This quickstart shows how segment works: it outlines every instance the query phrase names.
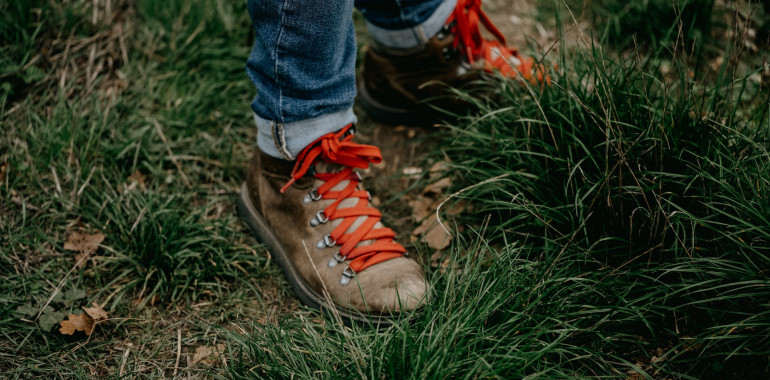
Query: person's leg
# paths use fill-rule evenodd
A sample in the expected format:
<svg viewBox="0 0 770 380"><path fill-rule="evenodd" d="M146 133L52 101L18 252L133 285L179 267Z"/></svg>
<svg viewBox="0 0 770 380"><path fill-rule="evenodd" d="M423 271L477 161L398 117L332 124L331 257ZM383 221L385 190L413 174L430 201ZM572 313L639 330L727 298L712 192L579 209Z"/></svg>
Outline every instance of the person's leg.
<svg viewBox="0 0 770 380"><path fill-rule="evenodd" d="M426 300L427 285L422 267L406 256L407 249L393 240L397 234L380 223L381 213L373 207L356 171L382 159L378 148L353 142L356 46L352 22L352 0L303 1L299 0L249 0L248 7L256 32L256 42L247 64L247 73L259 91L252 105L258 127L258 150L250 160L237 209L259 241L267 245L297 295L307 306L317 309L330 309L329 298L336 304L335 308L346 321L364 320L378 324L389 323L391 313L415 309Z"/></svg>
<svg viewBox="0 0 770 380"><path fill-rule="evenodd" d="M267 155L292 160L304 148L319 137L338 130L356 120L352 110L353 101L356 95L355 76L356 43L352 20L353 0L300 1L292 0L249 0L247 4L256 34L255 44L247 63L247 74L257 88L258 92L252 104L259 132L258 145Z"/></svg>
<svg viewBox="0 0 770 380"><path fill-rule="evenodd" d="M435 35L439 32L455 8L457 0L356 0L355 5L365 18L368 30L375 41L384 46L400 49L411 49L423 46Z"/></svg>
<svg viewBox="0 0 770 380"><path fill-rule="evenodd" d="M515 48L507 46L505 39L481 10L481 0L357 0L356 4L366 19L373 41L365 52L363 66L363 81L359 85L359 97L363 107L372 118L395 123L428 124L444 116L433 106L459 113L470 104L446 91L451 88L464 88L487 96L494 91L494 82L488 74L496 72L508 77L524 79L534 84L548 81L542 66L534 65L534 60L520 56ZM480 27L484 27L495 39L490 41L481 34ZM491 86L478 85L485 82Z"/></svg>

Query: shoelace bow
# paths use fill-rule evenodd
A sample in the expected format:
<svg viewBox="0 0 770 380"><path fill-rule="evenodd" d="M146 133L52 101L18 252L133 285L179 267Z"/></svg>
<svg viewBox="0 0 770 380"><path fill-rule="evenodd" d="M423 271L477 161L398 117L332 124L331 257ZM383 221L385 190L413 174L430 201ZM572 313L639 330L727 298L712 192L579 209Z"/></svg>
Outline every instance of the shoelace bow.
<svg viewBox="0 0 770 380"><path fill-rule="evenodd" d="M517 49L508 46L503 35L491 21L481 8L481 0L458 0L452 18L456 24L455 29L458 36L452 45L455 49L462 43L469 63L473 64L479 59L483 59L488 71L496 70L505 76L514 77L518 75L532 84L544 83L550 83L550 78L546 75L544 66L536 64L533 58L529 57L524 58L520 56ZM480 22L498 41L488 40L483 37L479 27Z"/></svg>
<svg viewBox="0 0 770 380"><path fill-rule="evenodd" d="M375 146L352 143L353 134L345 134L353 125L349 125L338 132L325 135L300 153L288 183L281 189L282 193L298 179L303 177L319 158L329 164L337 164L344 167L337 173L315 173L314 177L325 182L317 190L319 196L323 199L335 200L324 209L323 213L329 221L341 218L344 220L330 233L330 238L340 247L339 254L350 262L348 267L356 273L378 263L402 256L406 253L406 248L392 240L397 236L390 228L374 228L383 215L376 209L369 206L370 195L367 191L356 189L362 178L352 169L357 168L365 169L372 163L379 163L382 159L380 150ZM341 202L349 198L359 199L354 207L338 208ZM345 233L361 215L367 217L352 233ZM350 182L341 190L335 191L331 190L345 179ZM361 241L374 240L371 244L358 246Z"/></svg>

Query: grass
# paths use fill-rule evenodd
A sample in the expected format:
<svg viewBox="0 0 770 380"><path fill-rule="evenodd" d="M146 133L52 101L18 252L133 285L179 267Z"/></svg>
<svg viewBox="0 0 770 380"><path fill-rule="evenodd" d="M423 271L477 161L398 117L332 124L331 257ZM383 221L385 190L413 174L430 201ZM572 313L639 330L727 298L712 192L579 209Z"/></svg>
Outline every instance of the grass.
<svg viewBox="0 0 770 380"><path fill-rule="evenodd" d="M449 159L454 194L442 210L462 201L469 213L446 217L459 233L446 256L448 266L428 271L435 298L413 321L402 320L386 331L340 326L334 319L302 310L277 267L236 218L233 205L256 134L248 106L254 90L242 71L250 46L245 5L234 1L48 1L0 3L0 272L0 378L96 378L110 377L357 378L486 377L753 378L768 373L770 349L770 285L768 278L770 236L769 93L766 87L766 10L743 3L683 1L677 9L660 0L629 5L607 0L568 9L559 2L543 1L539 17L562 22L552 27L567 30L573 25L572 14L594 22L593 33L548 55L564 72L553 74L553 85L542 90L502 81L498 100L475 100L478 112L443 130L430 160ZM57 322L94 302L102 304L112 317L90 337L59 335ZM81 269L64 243L72 231L104 232L106 239ZM419 182L378 195L395 211L405 191L419 192ZM195 360L202 347L215 352ZM639 30L639 19L656 21Z"/></svg>

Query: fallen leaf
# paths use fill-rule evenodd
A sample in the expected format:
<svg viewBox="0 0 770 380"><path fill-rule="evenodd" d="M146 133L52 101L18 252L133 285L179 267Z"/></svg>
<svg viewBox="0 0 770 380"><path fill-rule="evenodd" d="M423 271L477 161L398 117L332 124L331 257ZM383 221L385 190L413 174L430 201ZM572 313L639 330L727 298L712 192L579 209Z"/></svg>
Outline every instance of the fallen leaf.
<svg viewBox="0 0 770 380"><path fill-rule="evenodd" d="M446 267L442 264L444 264L448 265L448 258L445 258L442 262L442 257L444 256L444 252L436 250L430 257L430 266L433 268Z"/></svg>
<svg viewBox="0 0 770 380"><path fill-rule="evenodd" d="M8 164L6 163L2 163L0 166L0 182L2 182L4 181L6 177L6 173L8 166Z"/></svg>
<svg viewBox="0 0 770 380"><path fill-rule="evenodd" d="M452 185L452 178L444 176L450 171L451 167L450 163L447 161L438 161L431 166L429 170L429 178L430 184L425 187L422 191L422 194L440 194L445 189Z"/></svg>
<svg viewBox="0 0 770 380"><path fill-rule="evenodd" d="M108 319L108 314L100 305L95 302L91 304L95 307L82 307L85 312L96 322L102 321Z"/></svg>
<svg viewBox="0 0 770 380"><path fill-rule="evenodd" d="M193 355L192 364L194 365L208 358L212 355L213 352L211 348L207 346L199 346L195 351Z"/></svg>
<svg viewBox="0 0 770 380"><path fill-rule="evenodd" d="M460 201L448 208L446 212L446 215L453 216L455 216L467 211L469 211L468 212L472 210L471 206L464 200L460 200Z"/></svg>
<svg viewBox="0 0 770 380"><path fill-rule="evenodd" d="M424 239L430 248L437 250L441 250L449 246L451 240L451 236L434 218L434 224L429 227Z"/></svg>
<svg viewBox="0 0 770 380"><path fill-rule="evenodd" d="M437 221L435 217L430 217L423 220L421 224L413 231L413 235L424 235L424 240L428 245L431 248L435 250L441 250L449 246L451 240L451 236ZM442 223L446 224L443 220Z"/></svg>
<svg viewBox="0 0 770 380"><path fill-rule="evenodd" d="M214 365L224 352L225 344L220 343L215 346L200 346L194 351L192 363L194 365L200 363L210 366Z"/></svg>
<svg viewBox="0 0 770 380"><path fill-rule="evenodd" d="M85 314L81 314L77 315L73 314L69 314L68 319L60 322L61 326L60 330L59 330L61 334L69 335L73 335L75 331L84 331L88 337L92 334L94 327L94 321L89 315Z"/></svg>
<svg viewBox="0 0 770 380"><path fill-rule="evenodd" d="M422 191L423 194L426 194L430 193L435 194L439 194L443 192L443 190L451 186L452 182L451 178L446 177L441 179L426 186Z"/></svg>
<svg viewBox="0 0 770 380"><path fill-rule="evenodd" d="M137 169L127 178L131 183L129 186L129 190L134 188L138 186L144 189L146 186L145 187L146 181L146 176L143 174Z"/></svg>
<svg viewBox="0 0 770 380"><path fill-rule="evenodd" d="M86 261L85 257L96 251L100 243L105 239L105 235L100 232L93 234L77 231L73 231L67 238L63 248L66 250L77 251L78 253L75 258L78 268L82 268Z"/></svg>
<svg viewBox="0 0 770 380"><path fill-rule="evenodd" d="M415 200L411 202L412 210L412 217L415 222L420 222L426 217L436 210L432 207L434 200L424 196L418 196Z"/></svg>
<svg viewBox="0 0 770 380"><path fill-rule="evenodd" d="M431 174L432 179L438 178L435 176L440 176L442 172L445 172L449 170L451 166L449 162L447 161L438 161L433 164L429 170Z"/></svg>

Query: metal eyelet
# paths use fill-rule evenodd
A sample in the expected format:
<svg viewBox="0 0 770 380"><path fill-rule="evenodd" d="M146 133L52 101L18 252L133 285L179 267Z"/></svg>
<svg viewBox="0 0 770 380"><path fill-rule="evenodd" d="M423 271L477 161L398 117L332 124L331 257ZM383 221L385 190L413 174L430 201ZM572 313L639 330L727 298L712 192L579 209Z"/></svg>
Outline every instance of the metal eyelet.
<svg viewBox="0 0 770 380"><path fill-rule="evenodd" d="M355 277L356 273L348 266L349 267L346 267L342 273L342 276L340 281L340 285L344 286L348 284L349 283L351 279Z"/></svg>
<svg viewBox="0 0 770 380"><path fill-rule="evenodd" d="M450 48L446 47L445 48L441 50L444 60L448 61L452 59L452 52Z"/></svg>
<svg viewBox="0 0 770 380"><path fill-rule="evenodd" d="M323 224L329 221L329 219L325 214L323 210L320 210L312 220L311 218L310 224L312 227L316 227L321 224Z"/></svg>
<svg viewBox="0 0 770 380"><path fill-rule="evenodd" d="M336 240L333 240L330 235L327 235L317 242L316 246L318 249L322 249L334 246L336 244Z"/></svg>
<svg viewBox="0 0 770 380"><path fill-rule="evenodd" d="M312 189L308 194L303 197L302 202L304 204L309 204L313 202L313 201L317 201L321 199L321 195L318 193L317 189Z"/></svg>
<svg viewBox="0 0 770 380"><path fill-rule="evenodd" d="M318 249L322 249L330 247L332 247L336 244L336 240L333 240L330 235L327 235L317 242L316 246Z"/></svg>
<svg viewBox="0 0 770 380"><path fill-rule="evenodd" d="M329 261L327 265L330 269L331 268L335 267L338 263L345 261L345 257L341 255L341 254L338 250Z"/></svg>

